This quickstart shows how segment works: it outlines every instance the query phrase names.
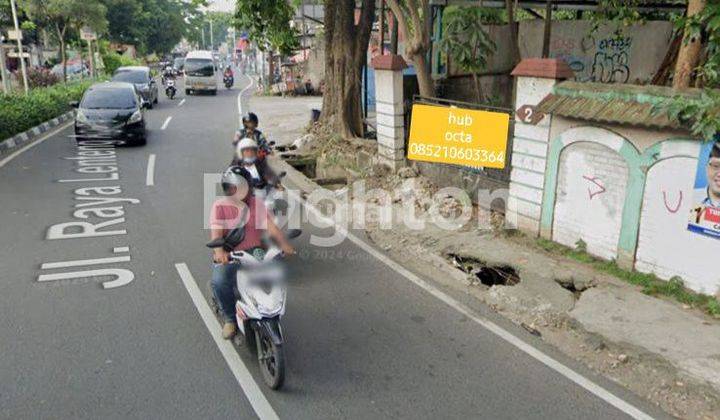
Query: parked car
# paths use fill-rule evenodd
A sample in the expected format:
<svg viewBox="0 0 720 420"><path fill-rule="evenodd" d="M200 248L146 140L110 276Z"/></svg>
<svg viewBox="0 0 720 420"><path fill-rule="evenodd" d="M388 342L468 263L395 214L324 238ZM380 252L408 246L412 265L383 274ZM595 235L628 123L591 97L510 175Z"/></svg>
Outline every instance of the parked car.
<svg viewBox="0 0 720 420"><path fill-rule="evenodd" d="M86 90L81 101L71 103L72 106L77 108L75 119L75 135L78 140L87 139L110 139L117 140L117 144L144 145L146 141L145 119L143 111L143 102L132 83L122 82L105 82L95 84Z"/></svg>
<svg viewBox="0 0 720 420"><path fill-rule="evenodd" d="M77 60L73 61L67 61L66 72L68 79L77 79L81 77L85 77L89 76L89 69L87 65L83 62ZM53 74L61 78L63 74L63 67L61 62L52 67L53 68L49 71Z"/></svg>
<svg viewBox="0 0 720 420"><path fill-rule="evenodd" d="M134 84L141 97L147 104L147 108L152 108L154 104L157 104L159 100L159 90L156 82L153 78L149 67L143 66L129 66L125 67L121 67L116 70L112 78L112 81L121 82L125 82Z"/></svg>

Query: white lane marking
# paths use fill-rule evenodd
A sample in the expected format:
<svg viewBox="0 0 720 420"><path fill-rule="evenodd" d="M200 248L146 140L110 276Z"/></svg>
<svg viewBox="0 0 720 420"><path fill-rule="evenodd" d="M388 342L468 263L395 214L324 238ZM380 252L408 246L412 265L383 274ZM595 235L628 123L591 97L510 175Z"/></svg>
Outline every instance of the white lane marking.
<svg viewBox="0 0 720 420"><path fill-rule="evenodd" d="M191 273L185 263L176 263L175 267L181 279L209 332L253 408L258 417L263 420L274 420L279 418L255 381L235 349L229 341L222 338L220 326Z"/></svg>
<svg viewBox="0 0 720 420"><path fill-rule="evenodd" d="M536 348L520 339L510 332L488 319L476 315L471 309L419 277L404 267L380 252L346 229L334 223L332 219L324 215L316 208L308 203L293 192L288 192L305 205L318 219L330 224L334 224L336 229L343 234L347 235L348 239L362 249L416 285L473 321L560 374L631 417L640 420L653 420L653 417L647 414L638 408L618 397L609 391L554 359Z"/></svg>
<svg viewBox="0 0 720 420"><path fill-rule="evenodd" d="M150 154L148 158L147 170L146 177L146 185L149 186L153 186L154 184L154 170L155 166L156 156L155 154Z"/></svg>
<svg viewBox="0 0 720 420"><path fill-rule="evenodd" d="M253 78L247 75L245 75L250 81L250 83L245 88L241 90L237 97L238 110L238 114L240 119L240 124L238 125L242 125L241 123L241 119L243 114L242 105L242 97L244 93L245 92L253 86L254 80Z"/></svg>
<svg viewBox="0 0 720 420"><path fill-rule="evenodd" d="M161 130L165 130L172 119L174 117L170 116L169 117L168 116L161 127Z"/></svg>
<svg viewBox="0 0 720 420"><path fill-rule="evenodd" d="M55 129L46 133L46 134L34 141L26 145L12 153L0 161L0 168L1 168L18 156L27 150L43 142L52 136L56 134L71 125L74 121L70 121L66 123L59 126Z"/></svg>
<svg viewBox="0 0 720 420"><path fill-rule="evenodd" d="M41 269L45 270L50 269L64 268L73 267L95 265L111 263L127 262L131 260L130 256L122 256L120 257L112 257L93 259L80 260L68 261L45 263L41 264Z"/></svg>
<svg viewBox="0 0 720 420"><path fill-rule="evenodd" d="M178 104L177 106L179 107L181 106L185 103L186 99L182 99Z"/></svg>
<svg viewBox="0 0 720 420"><path fill-rule="evenodd" d="M116 253L129 252L129 247L125 246L126 247L114 247L113 249L113 253Z"/></svg>

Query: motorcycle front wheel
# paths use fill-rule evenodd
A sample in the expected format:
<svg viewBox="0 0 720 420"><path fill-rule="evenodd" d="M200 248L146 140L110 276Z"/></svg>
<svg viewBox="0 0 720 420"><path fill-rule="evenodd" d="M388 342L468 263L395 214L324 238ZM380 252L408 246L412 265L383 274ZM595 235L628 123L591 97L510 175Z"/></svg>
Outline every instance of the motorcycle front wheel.
<svg viewBox="0 0 720 420"><path fill-rule="evenodd" d="M285 363L284 350L282 345L275 344L270 336L260 328L256 335L257 349L257 353L259 365L264 381L271 389L277 390L283 385L285 376Z"/></svg>

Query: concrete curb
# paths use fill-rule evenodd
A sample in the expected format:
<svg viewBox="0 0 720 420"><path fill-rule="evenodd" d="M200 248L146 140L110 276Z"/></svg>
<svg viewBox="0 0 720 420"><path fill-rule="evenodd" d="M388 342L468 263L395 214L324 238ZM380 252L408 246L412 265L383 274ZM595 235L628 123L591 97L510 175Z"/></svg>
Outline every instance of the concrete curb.
<svg viewBox="0 0 720 420"><path fill-rule="evenodd" d="M0 155L8 153L30 142L50 130L70 120L74 117L74 111L68 111L68 112L32 128L7 139L0 141Z"/></svg>

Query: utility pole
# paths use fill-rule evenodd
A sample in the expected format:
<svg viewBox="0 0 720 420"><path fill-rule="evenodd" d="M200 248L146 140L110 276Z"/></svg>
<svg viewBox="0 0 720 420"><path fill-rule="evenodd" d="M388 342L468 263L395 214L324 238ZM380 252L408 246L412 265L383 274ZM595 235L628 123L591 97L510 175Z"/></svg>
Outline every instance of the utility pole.
<svg viewBox="0 0 720 420"><path fill-rule="evenodd" d="M20 62L23 80L24 90L26 94L29 92L29 87L28 82L27 71L23 55L24 53L22 46L22 34L20 30L17 15L15 0L10 0L12 15L15 29L17 37L18 53L18 57Z"/></svg>
<svg viewBox="0 0 720 420"><path fill-rule="evenodd" d="M204 26L204 25L205 24L201 25L201 34L202 44L200 48L201 49L205 48L206 44L205 43Z"/></svg>
<svg viewBox="0 0 720 420"><path fill-rule="evenodd" d="M213 30L213 26L212 17L209 22L210 24L210 50L213 51L214 51L214 47Z"/></svg>
<svg viewBox="0 0 720 420"><path fill-rule="evenodd" d="M6 69L7 69L5 59L5 49L1 42L0 45L0 76L2 79L3 91L9 95L11 88L10 83L9 76Z"/></svg>

